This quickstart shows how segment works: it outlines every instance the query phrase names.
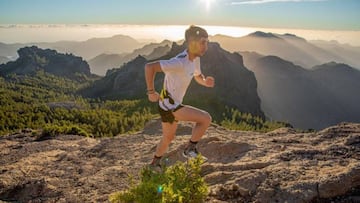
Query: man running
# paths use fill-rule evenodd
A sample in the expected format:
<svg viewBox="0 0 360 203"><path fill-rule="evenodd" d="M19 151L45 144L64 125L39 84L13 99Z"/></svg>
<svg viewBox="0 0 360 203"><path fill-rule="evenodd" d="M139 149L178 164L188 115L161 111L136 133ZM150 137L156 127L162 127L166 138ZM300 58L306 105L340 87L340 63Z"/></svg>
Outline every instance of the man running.
<svg viewBox="0 0 360 203"><path fill-rule="evenodd" d="M168 60L162 60L146 64L145 67L145 76L147 87L147 93L149 101L159 103L158 109L161 116L163 136L157 147L153 160L150 166L155 167L161 167L160 160L171 142L175 137L177 126L177 121L191 121L196 123L192 131L192 135L187 146L182 154L188 158L193 158L198 155L198 151L196 145L203 135L210 124L212 119L208 112L196 108L191 106L182 104L183 98L193 77L197 83L206 87L214 87L215 83L213 77L206 77L201 73L199 57L204 55L208 48L208 35L205 29L192 25L185 31L185 42L188 48L175 57ZM165 72L163 88L159 94L154 88L154 80L157 72Z"/></svg>

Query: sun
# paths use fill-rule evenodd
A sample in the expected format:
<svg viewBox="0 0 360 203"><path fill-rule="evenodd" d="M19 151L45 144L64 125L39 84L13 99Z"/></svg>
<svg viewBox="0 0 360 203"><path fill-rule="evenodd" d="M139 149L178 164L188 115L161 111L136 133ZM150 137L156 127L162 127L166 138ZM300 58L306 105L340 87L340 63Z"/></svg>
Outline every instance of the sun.
<svg viewBox="0 0 360 203"><path fill-rule="evenodd" d="M207 11L209 11L212 3L214 0L200 0L204 5Z"/></svg>

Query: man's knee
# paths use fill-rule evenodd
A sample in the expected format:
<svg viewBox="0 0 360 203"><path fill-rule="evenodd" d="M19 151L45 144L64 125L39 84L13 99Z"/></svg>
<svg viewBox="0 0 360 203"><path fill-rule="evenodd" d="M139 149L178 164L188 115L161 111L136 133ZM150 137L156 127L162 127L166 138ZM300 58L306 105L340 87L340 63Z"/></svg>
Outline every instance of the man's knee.
<svg viewBox="0 0 360 203"><path fill-rule="evenodd" d="M210 125L211 121L212 123L212 118L210 114L207 112L205 112L204 115L204 123L207 123L205 124Z"/></svg>

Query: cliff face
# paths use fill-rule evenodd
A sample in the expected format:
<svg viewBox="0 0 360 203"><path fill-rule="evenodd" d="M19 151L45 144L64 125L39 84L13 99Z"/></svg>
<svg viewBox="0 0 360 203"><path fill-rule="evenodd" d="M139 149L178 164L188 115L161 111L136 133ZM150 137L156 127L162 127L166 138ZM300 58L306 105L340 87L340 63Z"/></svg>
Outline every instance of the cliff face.
<svg viewBox="0 0 360 203"><path fill-rule="evenodd" d="M262 133L239 131L229 131L215 125L211 126L199 144L199 151L210 159L202 165L202 174L210 188L207 202L355 202L359 201L360 181L360 124L348 123L343 123L314 133L298 133L289 128L283 128L267 133ZM137 176L142 168L151 161L155 148L161 137L161 125L159 120L151 120L142 132L110 138L93 139L72 135L60 135L44 139L39 139L26 132L0 137L0 200L6 201L33 202L41 201L50 202L56 201L63 202L106 202L110 193L126 189L129 183L129 175ZM184 160L181 154L191 134L192 123L180 123L176 137L165 156L171 163Z"/></svg>
<svg viewBox="0 0 360 203"><path fill-rule="evenodd" d="M54 50L46 49L41 49L35 46L30 47L25 47L18 50L19 58L15 61L9 62L5 64L0 65L0 75L5 76L10 74L25 75L30 75L34 74L38 71L43 71L57 76L66 77L71 79L78 80L80 75L89 76L91 75L89 65L80 57L75 56L71 54L61 54Z"/></svg>

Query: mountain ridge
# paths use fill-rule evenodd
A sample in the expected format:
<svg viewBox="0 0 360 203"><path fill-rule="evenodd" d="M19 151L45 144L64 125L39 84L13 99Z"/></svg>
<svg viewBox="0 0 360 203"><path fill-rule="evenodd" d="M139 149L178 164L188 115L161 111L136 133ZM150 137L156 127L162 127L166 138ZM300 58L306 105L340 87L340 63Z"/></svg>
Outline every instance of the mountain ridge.
<svg viewBox="0 0 360 203"><path fill-rule="evenodd" d="M262 108L267 116L271 119L285 121L290 123L294 126L303 129L319 129L345 121L360 122L360 109L357 104L360 103L360 96L356 93L360 87L360 71L345 64L341 64L334 62L327 63L310 69L305 69L279 57L273 56L263 56L253 53L245 52L241 52L244 57L245 65L254 72L258 82L258 93L262 102Z"/></svg>
<svg viewBox="0 0 360 203"><path fill-rule="evenodd" d="M36 46L45 49L55 49L60 52L69 53L80 56L87 60L96 56L103 53L119 53L130 52L137 48L139 48L144 45L133 38L129 36L125 35L115 35L111 37L91 38L84 41L68 41L46 42L37 42L9 44L1 43L0 46L0 56L17 56L16 51L20 48L26 46Z"/></svg>
<svg viewBox="0 0 360 203"><path fill-rule="evenodd" d="M230 37L223 35L217 35L209 37L213 41L219 42L226 50L238 52L253 51L263 55L275 55L308 69L314 66L333 61L340 63L346 63L351 65L356 68L360 69L360 62L357 60L360 56L360 50L357 50L356 47L350 47L343 45L337 45L336 49L324 45L319 47L318 43L313 43L295 35L287 33L285 34L267 33L258 31L242 37ZM344 52L348 53L347 55L343 54ZM343 51L335 51L340 49Z"/></svg>
<svg viewBox="0 0 360 203"><path fill-rule="evenodd" d="M355 47L343 44L333 42L310 40L308 41L300 37L290 33L280 34L268 32L257 31L242 37L232 37L218 34L210 37L210 40L220 42L221 46L230 52L237 51L255 51L264 55L276 55L280 57L293 62L303 67L308 68L332 61L348 64L360 70L360 63L358 59L360 56L360 51L359 47ZM36 43L10 44L0 43L0 56L6 57L10 56L14 59L17 57L16 50L24 46L30 46L35 45L42 48L46 48L55 49L61 52L69 52L81 56L87 60L89 60L101 54L119 54L131 52L147 44L138 42L130 37L125 35L115 35L107 38L91 38L85 41L62 41L47 43ZM91 46L92 41L104 41ZM118 42L114 41L117 38L124 38ZM111 43L104 43L106 41L112 41Z"/></svg>
<svg viewBox="0 0 360 203"><path fill-rule="evenodd" d="M147 44L140 48L134 50L130 53L114 54L102 54L95 57L89 60L89 64L92 72L99 75L106 75L107 70L120 67L125 63L135 58L139 55L141 55L148 59L154 59L166 54L170 49L169 45L172 43L168 40L165 40L159 43L153 43Z"/></svg>

